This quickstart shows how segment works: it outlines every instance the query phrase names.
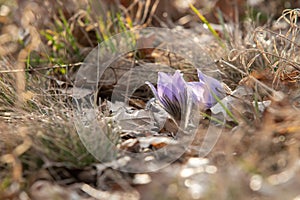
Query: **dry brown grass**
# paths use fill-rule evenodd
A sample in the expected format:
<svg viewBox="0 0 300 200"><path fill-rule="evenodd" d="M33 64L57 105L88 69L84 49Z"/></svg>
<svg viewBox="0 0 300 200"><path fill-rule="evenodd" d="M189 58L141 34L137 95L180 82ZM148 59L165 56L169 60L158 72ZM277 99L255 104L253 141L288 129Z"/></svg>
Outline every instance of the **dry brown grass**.
<svg viewBox="0 0 300 200"><path fill-rule="evenodd" d="M89 154L81 142L74 127L71 100L69 91L78 66L68 63L78 63L100 41L115 33L131 27L150 24L155 11L156 1L151 9L147 0L143 5L137 1L130 7L119 6L121 13L120 19L112 17L113 12L107 15L93 9L83 10L84 0L66 6L59 12L55 12L55 8L63 5L61 1L57 1L54 7L49 8L49 16L40 17L44 8L34 9L39 7L37 1L19 1L18 8L15 22L10 15L0 21L5 23L0 37L0 183L0 199L19 199L37 190L36 185L31 187L36 181L42 179L52 182L57 187L67 188L67 184L74 184L69 191L79 191L82 187L75 184L83 180L100 190L114 191L124 187L137 197L137 191L146 198L153 198L151 189L155 188L156 197L165 197L165 188L167 188L171 198L190 198L189 187L190 179L181 177L179 171L192 153L187 153L186 157L159 173L150 174L153 182L143 187L132 188L132 175L111 170L110 173ZM203 194L202 199L278 199L297 198L299 185L299 152L300 116L299 99L300 89L299 14L299 9L284 11L278 22L284 28L266 27L257 27L249 22L244 31L237 27L229 36L227 50L217 45L215 52L222 53L223 60L219 60L219 68L223 75L223 80L233 89L240 85L247 86L255 92L251 100L241 99L241 107L237 106L237 112L233 112L239 119L239 125L232 129L227 129L209 156L210 163L219 169L215 174L201 173L195 175L195 181L205 179L210 188ZM256 113L257 109L251 102L271 100L272 104L262 113ZM250 115L240 110L243 106L250 107ZM10 5L11 10L17 9L18 3ZM78 178L82 171L86 173L82 179ZM143 14L145 9L149 9L149 15ZM163 192L161 185L156 186L162 180ZM14 34L20 30L21 36ZM215 58L221 55L210 55Z"/></svg>

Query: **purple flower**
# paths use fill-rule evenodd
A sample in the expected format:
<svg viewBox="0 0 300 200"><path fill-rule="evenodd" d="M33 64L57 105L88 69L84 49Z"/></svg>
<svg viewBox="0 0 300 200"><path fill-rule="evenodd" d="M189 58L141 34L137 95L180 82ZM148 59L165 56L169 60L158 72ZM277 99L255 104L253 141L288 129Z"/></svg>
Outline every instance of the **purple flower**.
<svg viewBox="0 0 300 200"><path fill-rule="evenodd" d="M183 78L183 76L178 69L173 75L162 72L158 72L158 76L157 89L150 83L146 82L148 84L156 98L161 104L167 112L171 114L174 118L180 120L181 118L181 113L186 107L189 102L189 99L203 110L209 108L217 102L216 98L213 96L215 95L219 98L223 97L225 93L221 83L217 80L211 77L205 75L199 70L197 70L198 74L199 82L186 82Z"/></svg>
<svg viewBox="0 0 300 200"><path fill-rule="evenodd" d="M199 70L197 69L198 76L199 80L199 82L188 82L187 84L191 86L192 87L190 87L193 92L193 97L196 102L196 103L203 104L205 109L208 109L218 102L217 101L215 97L222 98L225 96L225 91L223 87L221 82L211 77L204 74Z"/></svg>

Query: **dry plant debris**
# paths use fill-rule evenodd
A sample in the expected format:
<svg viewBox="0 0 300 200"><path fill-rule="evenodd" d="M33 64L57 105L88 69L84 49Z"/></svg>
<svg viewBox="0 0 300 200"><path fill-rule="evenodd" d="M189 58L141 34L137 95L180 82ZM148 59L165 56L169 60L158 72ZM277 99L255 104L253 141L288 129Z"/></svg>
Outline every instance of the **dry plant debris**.
<svg viewBox="0 0 300 200"><path fill-rule="evenodd" d="M179 1L169 2L165 0L127 1L73 1L47 0L43 2L35 0L19 1L0 1L0 144L0 199L182 199L299 199L300 175L299 171L300 98L299 9L283 9L286 7L298 7L300 2L234 1L191 1L205 16L209 21L221 24L213 24L225 46L220 45L202 25L186 4ZM97 44L116 33L150 25L174 28L179 25L182 35L194 37L192 44L181 38L173 38L173 42L182 46L182 51L197 51L198 61L204 64L206 68L214 64L213 59L217 60L216 64L224 82L235 92L228 94L228 115L222 134L209 154L204 157L199 156L199 148L211 122L218 128L218 119L208 118L213 111L208 110L204 112L192 143L175 162L158 171L133 174L118 170L130 164L132 158L109 154L110 160L101 163L89 153L75 130L71 92L78 69L83 65L83 60ZM107 82L100 90L98 106L98 120L109 133L117 148L131 153L152 152L168 148L169 153L175 153L185 148L181 143L184 139L175 134L181 129L171 116L167 116L167 122L157 131L157 125L149 123L149 115L146 109L153 96L146 85L139 88L129 101L129 106L122 110L108 98L114 88L114 82ZM130 52L114 62L107 73L108 81L112 76L118 81L133 64L158 72L169 66L184 73L185 81L197 81L197 71L182 56L160 50L162 43L154 48ZM260 12L264 15L260 22L249 18L251 9L247 10L245 4L251 5L253 13ZM146 46L156 41L157 36L150 35L140 38ZM284 12L273 13L277 19L268 17L276 7ZM203 44L203 52L198 51L195 42ZM145 157L145 162L158 159L154 156ZM133 167L140 168L139 163L131 163ZM171 35L159 35L166 38ZM133 81L142 77L134 77Z"/></svg>

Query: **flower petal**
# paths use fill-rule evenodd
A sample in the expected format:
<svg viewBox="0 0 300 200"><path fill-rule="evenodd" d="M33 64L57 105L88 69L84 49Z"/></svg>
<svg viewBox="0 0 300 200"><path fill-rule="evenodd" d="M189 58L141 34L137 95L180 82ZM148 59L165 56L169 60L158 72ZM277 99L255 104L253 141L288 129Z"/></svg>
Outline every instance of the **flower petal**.
<svg viewBox="0 0 300 200"><path fill-rule="evenodd" d="M224 92L224 88L222 86L221 82L216 79L211 77L204 74L199 70L197 70L198 74L199 82L203 83L208 86L210 90L216 94L216 95Z"/></svg>
<svg viewBox="0 0 300 200"><path fill-rule="evenodd" d="M160 100L159 99L159 96L157 91L153 84L148 81L144 82L149 86L156 99Z"/></svg>
<svg viewBox="0 0 300 200"><path fill-rule="evenodd" d="M176 70L176 71L173 76L167 74L163 72L159 72L158 75L158 81L157 86L158 96L161 97L165 96L166 97L170 100L172 101L177 99L179 102L181 99L181 97L180 97L186 88L186 83L183 78L182 75L179 70Z"/></svg>
<svg viewBox="0 0 300 200"><path fill-rule="evenodd" d="M195 82L188 82L187 84L190 89L191 89L192 93L192 97L194 102L200 103L202 102L203 104L204 100L204 96L205 88L203 87L203 83Z"/></svg>
<svg viewBox="0 0 300 200"><path fill-rule="evenodd" d="M211 77L204 74L199 70L197 70L198 72L199 82L206 88L204 93L203 94L203 98L204 102L207 106L207 108L211 107L213 105L217 102L216 98L213 96L215 95L219 98L221 98L225 96L225 92L221 82Z"/></svg>
<svg viewBox="0 0 300 200"><path fill-rule="evenodd" d="M177 108L178 102L177 104L178 100L176 98L174 101L173 96L174 97L172 90L166 87L164 90L164 94L163 92L162 95L159 95L153 84L147 81L146 82L146 83L150 88L155 97L161 104L169 113L173 113L175 110L179 110ZM171 97L173 100L172 100L168 97ZM167 94L169 95L166 95Z"/></svg>
<svg viewBox="0 0 300 200"><path fill-rule="evenodd" d="M187 96L187 84L183 78L183 77L179 70L178 70L172 75L162 72L158 72L158 76L157 91L152 84L148 83L147 83L151 89L155 96L166 110L167 111L176 118L180 119L182 107L185 105Z"/></svg>
<svg viewBox="0 0 300 200"><path fill-rule="evenodd" d="M163 94L165 89L171 86L172 84L172 76L166 73L162 72L158 72L158 76L157 87L158 95L161 97Z"/></svg>

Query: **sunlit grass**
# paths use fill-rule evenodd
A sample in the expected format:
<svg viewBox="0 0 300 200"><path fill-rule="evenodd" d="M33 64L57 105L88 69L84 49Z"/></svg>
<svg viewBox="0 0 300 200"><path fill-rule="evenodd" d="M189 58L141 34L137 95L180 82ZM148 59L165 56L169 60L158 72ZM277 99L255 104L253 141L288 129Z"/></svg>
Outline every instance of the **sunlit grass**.
<svg viewBox="0 0 300 200"><path fill-rule="evenodd" d="M206 25L208 29L217 40L222 47L225 48L225 46L222 40L219 35L207 20L200 12L198 9L191 4L190 3L190 7L195 14L197 14L197 15L202 22Z"/></svg>

